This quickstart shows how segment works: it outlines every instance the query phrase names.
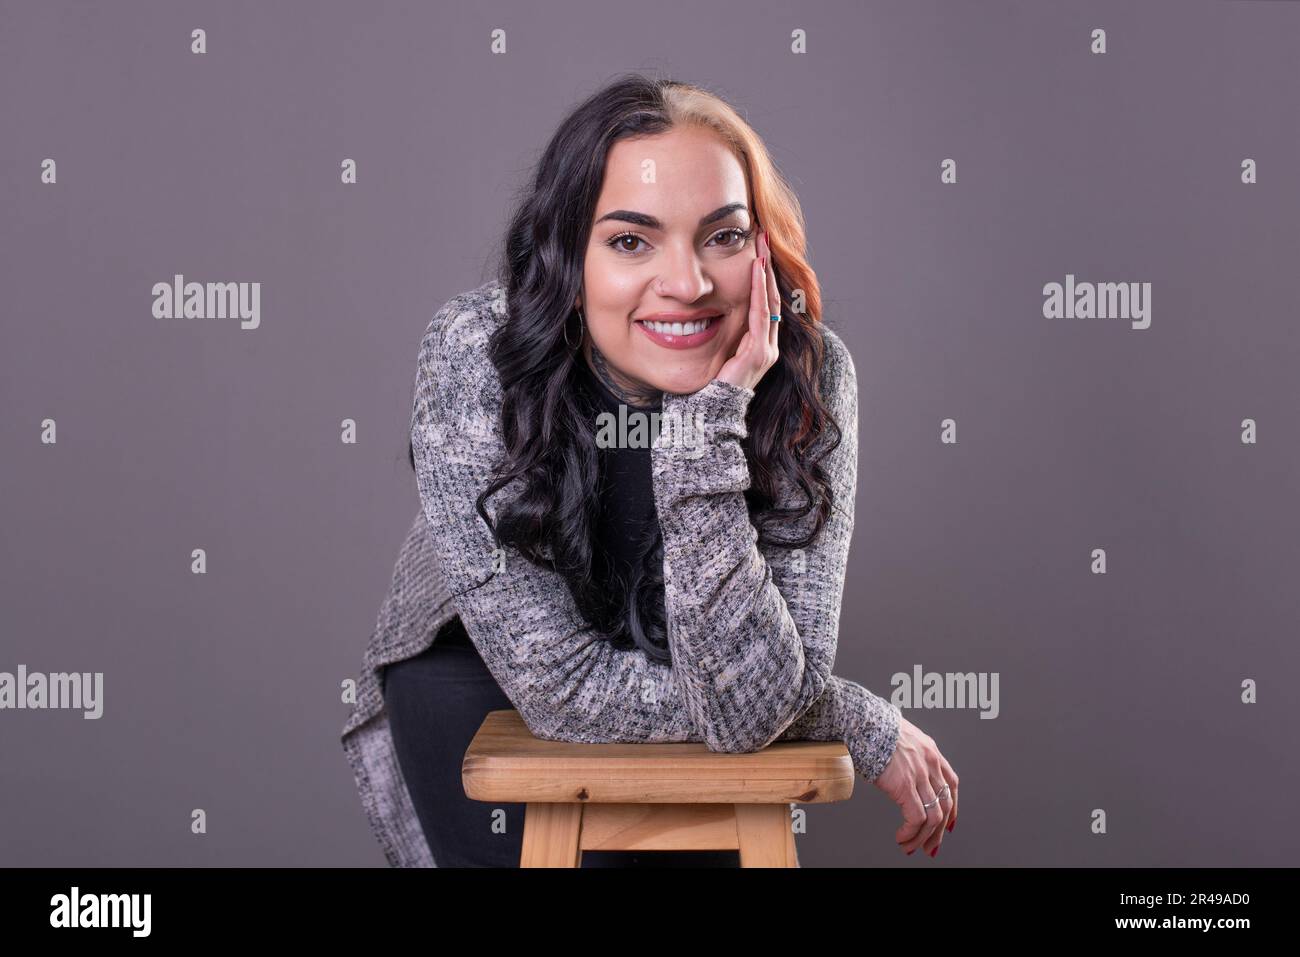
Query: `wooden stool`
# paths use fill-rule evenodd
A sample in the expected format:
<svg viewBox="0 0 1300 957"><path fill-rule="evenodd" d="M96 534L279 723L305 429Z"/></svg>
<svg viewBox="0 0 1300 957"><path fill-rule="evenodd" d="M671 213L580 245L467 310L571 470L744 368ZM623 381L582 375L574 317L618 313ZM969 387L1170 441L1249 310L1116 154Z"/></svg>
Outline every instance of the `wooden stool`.
<svg viewBox="0 0 1300 957"><path fill-rule="evenodd" d="M546 741L533 736L515 709L490 711L467 749L461 769L465 795L477 801L527 804L520 867L581 867L582 851L738 849L742 867L799 867L789 813L794 803L829 803L851 797L855 770L843 742L782 742L753 753L716 753L701 743L593 744Z"/></svg>

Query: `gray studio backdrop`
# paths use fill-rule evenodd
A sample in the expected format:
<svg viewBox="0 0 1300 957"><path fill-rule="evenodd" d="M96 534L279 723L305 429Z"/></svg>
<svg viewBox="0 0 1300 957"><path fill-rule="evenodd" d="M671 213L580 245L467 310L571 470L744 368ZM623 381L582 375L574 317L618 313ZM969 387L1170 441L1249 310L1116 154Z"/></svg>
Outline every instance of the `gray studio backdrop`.
<svg viewBox="0 0 1300 957"><path fill-rule="evenodd" d="M802 199L829 322L855 356L862 409L857 522L835 671L887 696L896 673L997 675L997 707L904 707L904 714L935 739L961 777L960 823L935 861L894 849L898 810L862 779L851 802L808 808L804 866L1101 865L1274 865L1294 863L1300 539L1297 534L1300 208L1300 4L1289 2L659 2L648 4L0 3L0 274L4 288L0 391L0 671L103 673L100 718L65 709L0 709L0 863L11 865L382 865L340 746L342 683L354 676L418 496L404 456L418 342L438 305L486 279L516 189L565 110L622 70L660 70L729 96L765 138ZM156 319L151 288L173 278L261 283L259 325ZM1043 287L1068 280L1149 288L1147 328L1125 318L1048 318ZM506 30L507 53L490 52L492 30ZM206 30L207 53L191 53L193 29ZM346 158L357 161L357 183L339 181ZM356 443L340 441L342 420L356 421Z"/></svg>

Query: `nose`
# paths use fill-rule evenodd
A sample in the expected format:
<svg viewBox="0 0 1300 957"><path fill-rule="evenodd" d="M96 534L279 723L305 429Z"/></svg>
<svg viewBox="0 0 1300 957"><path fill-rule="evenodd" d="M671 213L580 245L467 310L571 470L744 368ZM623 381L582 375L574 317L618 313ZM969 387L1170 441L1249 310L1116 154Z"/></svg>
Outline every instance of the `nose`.
<svg viewBox="0 0 1300 957"><path fill-rule="evenodd" d="M689 303L696 301L710 292L715 284L705 269L695 249L689 243L682 246L674 246L667 256L660 259L663 266L658 275L655 285L661 296Z"/></svg>

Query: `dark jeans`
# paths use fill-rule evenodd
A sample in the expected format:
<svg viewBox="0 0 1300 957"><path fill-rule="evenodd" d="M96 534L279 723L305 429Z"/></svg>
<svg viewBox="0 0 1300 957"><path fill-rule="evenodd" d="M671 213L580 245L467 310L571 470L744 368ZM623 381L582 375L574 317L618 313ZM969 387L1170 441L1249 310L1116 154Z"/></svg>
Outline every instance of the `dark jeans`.
<svg viewBox="0 0 1300 957"><path fill-rule="evenodd" d="M435 861L438 867L519 867L526 805L475 801L465 796L460 774L463 755L489 711L514 708L465 634L459 619L454 619L425 653L384 667L382 687L398 762ZM583 851L582 867L739 867L739 854L733 850L709 851ZM494 811L504 811L504 834L500 825L494 828Z"/></svg>

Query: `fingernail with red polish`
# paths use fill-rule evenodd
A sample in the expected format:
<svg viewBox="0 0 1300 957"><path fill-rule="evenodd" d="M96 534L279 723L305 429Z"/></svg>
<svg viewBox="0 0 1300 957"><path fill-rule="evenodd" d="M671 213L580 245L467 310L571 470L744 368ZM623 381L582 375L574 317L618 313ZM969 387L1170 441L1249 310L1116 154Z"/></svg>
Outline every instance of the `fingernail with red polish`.
<svg viewBox="0 0 1300 957"><path fill-rule="evenodd" d="M931 854L932 858L937 856L937 855L939 848L937 847L932 850Z"/></svg>
<svg viewBox="0 0 1300 957"><path fill-rule="evenodd" d="M913 850L907 852L908 857L909 856L916 852L915 851L915 847Z"/></svg>

